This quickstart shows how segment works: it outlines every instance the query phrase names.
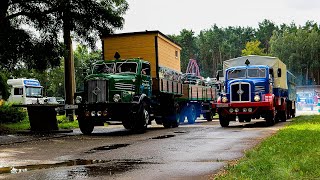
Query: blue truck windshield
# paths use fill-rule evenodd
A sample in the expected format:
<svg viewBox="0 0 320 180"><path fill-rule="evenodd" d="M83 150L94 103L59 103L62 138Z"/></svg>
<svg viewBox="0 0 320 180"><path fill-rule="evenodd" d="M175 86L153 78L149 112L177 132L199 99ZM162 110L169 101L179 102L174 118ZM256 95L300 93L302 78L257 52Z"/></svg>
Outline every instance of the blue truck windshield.
<svg viewBox="0 0 320 180"><path fill-rule="evenodd" d="M251 69L235 69L229 70L227 74L228 74L228 79L251 78L265 78L266 76L266 69L262 68L253 68Z"/></svg>

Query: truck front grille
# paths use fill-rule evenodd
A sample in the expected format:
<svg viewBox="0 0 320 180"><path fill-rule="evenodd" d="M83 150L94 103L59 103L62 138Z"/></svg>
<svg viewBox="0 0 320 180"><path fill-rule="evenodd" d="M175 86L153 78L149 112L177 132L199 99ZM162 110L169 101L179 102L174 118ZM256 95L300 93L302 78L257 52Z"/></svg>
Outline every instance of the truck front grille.
<svg viewBox="0 0 320 180"><path fill-rule="evenodd" d="M255 92L257 93L261 93L259 92L264 93L265 93L265 86L255 86Z"/></svg>
<svg viewBox="0 0 320 180"><path fill-rule="evenodd" d="M231 98L231 102L249 102L250 100L250 93L251 95L250 88L250 84L248 83L236 83L231 85L231 90L230 94Z"/></svg>
<svg viewBox="0 0 320 180"><path fill-rule="evenodd" d="M107 102L108 100L108 81L104 80L90 80L87 82L88 92L88 103L96 103Z"/></svg>

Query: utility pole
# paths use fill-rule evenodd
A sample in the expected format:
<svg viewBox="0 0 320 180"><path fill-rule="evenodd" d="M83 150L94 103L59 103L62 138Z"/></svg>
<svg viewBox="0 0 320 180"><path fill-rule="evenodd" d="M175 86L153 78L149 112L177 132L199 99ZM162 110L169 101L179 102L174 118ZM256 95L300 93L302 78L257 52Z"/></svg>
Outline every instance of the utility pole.
<svg viewBox="0 0 320 180"><path fill-rule="evenodd" d="M69 14L70 10L70 1L66 0L65 7L63 14L63 35L65 47L64 60L65 83L65 104L69 104L70 105L74 104L75 83L75 79L74 60L73 53L71 36L72 24ZM74 111L72 110L66 110L66 116L68 117L69 121L73 121L74 119Z"/></svg>

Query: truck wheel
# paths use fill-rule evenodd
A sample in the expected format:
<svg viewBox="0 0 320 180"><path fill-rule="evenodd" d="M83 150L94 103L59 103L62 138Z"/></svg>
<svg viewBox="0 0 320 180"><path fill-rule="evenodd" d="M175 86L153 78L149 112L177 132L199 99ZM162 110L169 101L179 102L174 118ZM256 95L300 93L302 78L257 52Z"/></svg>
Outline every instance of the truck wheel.
<svg viewBox="0 0 320 180"><path fill-rule="evenodd" d="M287 118L286 111L281 111L280 114L280 118L281 122L286 122Z"/></svg>
<svg viewBox="0 0 320 180"><path fill-rule="evenodd" d="M208 121L212 121L213 117L213 114L211 110L209 111L211 112L207 112L205 115L206 120Z"/></svg>
<svg viewBox="0 0 320 180"><path fill-rule="evenodd" d="M191 106L187 109L189 110L187 115L187 119L189 124L194 124L197 117L196 113L196 109L194 105L189 105Z"/></svg>
<svg viewBox="0 0 320 180"><path fill-rule="evenodd" d="M266 124L267 126L271 126L275 124L275 119L274 112L272 111L268 111L266 115L265 116Z"/></svg>
<svg viewBox="0 0 320 180"><path fill-rule="evenodd" d="M224 127L228 127L229 126L229 122L230 122L228 118L226 117L228 116L223 116L220 112L219 117L219 121L221 126Z"/></svg>
<svg viewBox="0 0 320 180"><path fill-rule="evenodd" d="M78 119L79 127L82 133L86 135L90 135L92 132L94 128L94 125L92 121L91 123L91 121L87 119L88 120L84 119Z"/></svg>
<svg viewBox="0 0 320 180"><path fill-rule="evenodd" d="M148 106L146 102L142 102L141 104L140 102L139 108L136 114L134 116L133 114L132 130L137 133L142 133L146 131L147 125L149 121L150 117L149 111L148 110Z"/></svg>

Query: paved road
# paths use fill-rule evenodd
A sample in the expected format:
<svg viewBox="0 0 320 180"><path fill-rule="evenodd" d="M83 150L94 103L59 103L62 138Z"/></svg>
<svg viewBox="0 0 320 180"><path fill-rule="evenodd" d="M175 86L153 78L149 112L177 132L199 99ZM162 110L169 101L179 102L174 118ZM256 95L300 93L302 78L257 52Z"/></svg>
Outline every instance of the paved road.
<svg viewBox="0 0 320 180"><path fill-rule="evenodd" d="M61 134L49 137L35 136L30 135L28 140L20 141L22 137L16 137L16 143L5 143L0 146L0 179L145 179L194 179L205 178L215 173L225 166L230 161L242 157L244 151L251 148L263 139L276 132L279 128L283 127L286 123L280 123L271 127L264 127L264 123L260 121L254 121L250 123L242 124L236 122L227 128L220 127L218 121L208 122L198 119L196 124L192 125L185 124L173 129L164 129L162 126L152 125L145 134L132 134L128 131L124 130L121 125L116 125L96 128L93 135L89 136L82 135L78 130L68 134Z"/></svg>

